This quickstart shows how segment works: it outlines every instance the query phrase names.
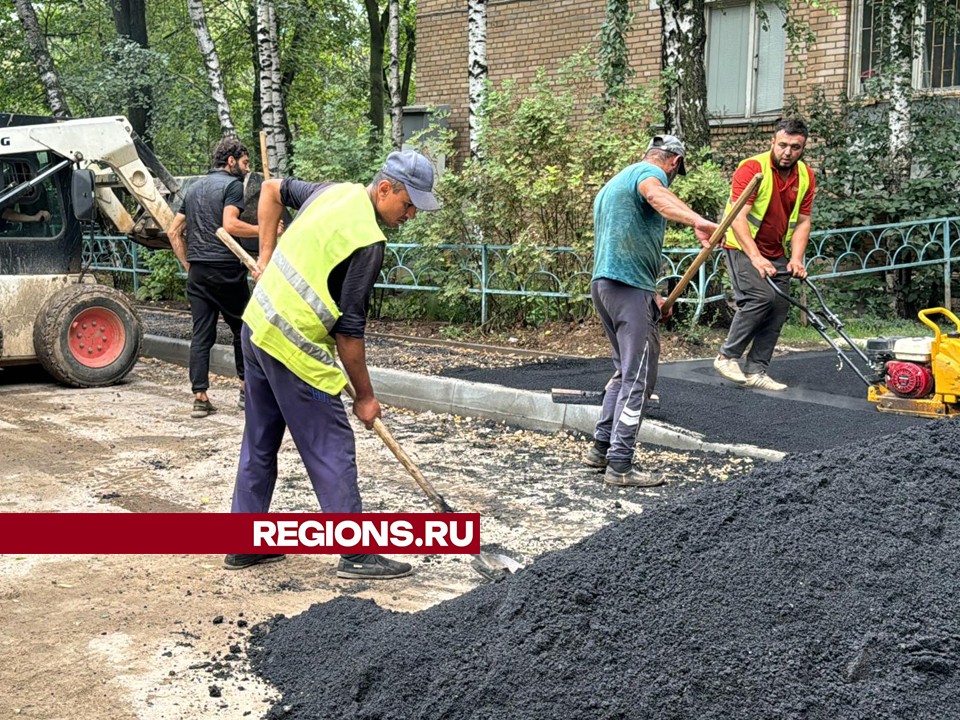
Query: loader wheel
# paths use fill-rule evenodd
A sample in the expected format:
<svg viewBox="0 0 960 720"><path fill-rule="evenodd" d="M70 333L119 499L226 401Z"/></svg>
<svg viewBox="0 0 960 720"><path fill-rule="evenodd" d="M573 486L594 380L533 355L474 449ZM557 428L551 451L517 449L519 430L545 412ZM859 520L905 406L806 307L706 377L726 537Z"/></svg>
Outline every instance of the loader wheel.
<svg viewBox="0 0 960 720"><path fill-rule="evenodd" d="M48 373L61 383L76 387L99 387L117 383L129 373L139 357L143 332L139 317L125 296L115 289L96 285L75 285L64 289L48 299L37 316L34 328L34 347L40 363Z"/></svg>

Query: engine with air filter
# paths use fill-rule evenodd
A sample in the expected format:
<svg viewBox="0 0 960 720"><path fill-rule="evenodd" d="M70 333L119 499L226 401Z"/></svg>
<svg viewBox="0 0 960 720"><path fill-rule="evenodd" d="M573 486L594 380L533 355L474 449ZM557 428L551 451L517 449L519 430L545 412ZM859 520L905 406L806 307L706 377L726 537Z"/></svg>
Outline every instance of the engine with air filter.
<svg viewBox="0 0 960 720"><path fill-rule="evenodd" d="M897 338L893 344L893 359L885 364L885 383L888 389L900 397L916 399L926 397L932 394L934 389L934 378L931 366L931 354L932 338L919 337L917 338Z"/></svg>
<svg viewBox="0 0 960 720"><path fill-rule="evenodd" d="M911 398L921 398L930 395L934 388L934 380L932 371L929 367L910 362L890 361L886 366L885 383L888 389L900 397Z"/></svg>

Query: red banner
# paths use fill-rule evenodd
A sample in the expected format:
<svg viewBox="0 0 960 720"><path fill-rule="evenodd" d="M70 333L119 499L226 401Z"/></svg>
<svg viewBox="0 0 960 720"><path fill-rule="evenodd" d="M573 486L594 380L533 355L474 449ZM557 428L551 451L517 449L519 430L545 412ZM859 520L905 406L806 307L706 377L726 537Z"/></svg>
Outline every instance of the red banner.
<svg viewBox="0 0 960 720"><path fill-rule="evenodd" d="M374 553L409 554L475 554L480 552L480 515L475 513L371 513L349 514L299 513L256 514L197 513L0 513L0 554L242 554L265 553L307 554Z"/></svg>

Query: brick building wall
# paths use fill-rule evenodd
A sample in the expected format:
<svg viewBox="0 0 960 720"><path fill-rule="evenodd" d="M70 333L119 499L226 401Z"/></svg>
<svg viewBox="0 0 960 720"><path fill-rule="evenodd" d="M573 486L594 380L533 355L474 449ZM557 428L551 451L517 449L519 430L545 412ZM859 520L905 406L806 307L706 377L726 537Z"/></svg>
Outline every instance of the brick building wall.
<svg viewBox="0 0 960 720"><path fill-rule="evenodd" d="M488 4L488 64L490 81L495 84L511 78L522 84L533 80L540 66L555 75L563 63L576 52L589 45L596 58L597 36L604 20L605 0L500 0ZM458 134L458 150L463 154L467 147L467 12L464 0L419 0L417 12L417 105L451 105L449 123ZM834 98L847 87L849 72L850 15L848 2L841 2L837 16L802 4L796 11L808 22L819 40L814 47L785 62L784 101L795 95L804 104L819 84ZM635 83L656 82L661 70L661 12L645 3L635 5L632 29L627 41ZM745 138L770 129L771 122L751 121L726 122L714 128L715 142L722 143L741 135ZM597 93L603 88L597 83Z"/></svg>

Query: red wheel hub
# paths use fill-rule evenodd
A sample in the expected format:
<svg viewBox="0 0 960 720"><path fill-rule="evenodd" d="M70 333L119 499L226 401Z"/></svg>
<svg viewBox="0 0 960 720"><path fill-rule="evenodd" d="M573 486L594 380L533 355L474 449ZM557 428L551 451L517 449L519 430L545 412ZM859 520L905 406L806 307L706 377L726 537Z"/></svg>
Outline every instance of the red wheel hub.
<svg viewBox="0 0 960 720"><path fill-rule="evenodd" d="M69 330L68 346L74 359L82 365L92 368L101 368L110 365L121 355L125 344L125 330L119 316L105 307L91 307L83 310L75 316Z"/></svg>

